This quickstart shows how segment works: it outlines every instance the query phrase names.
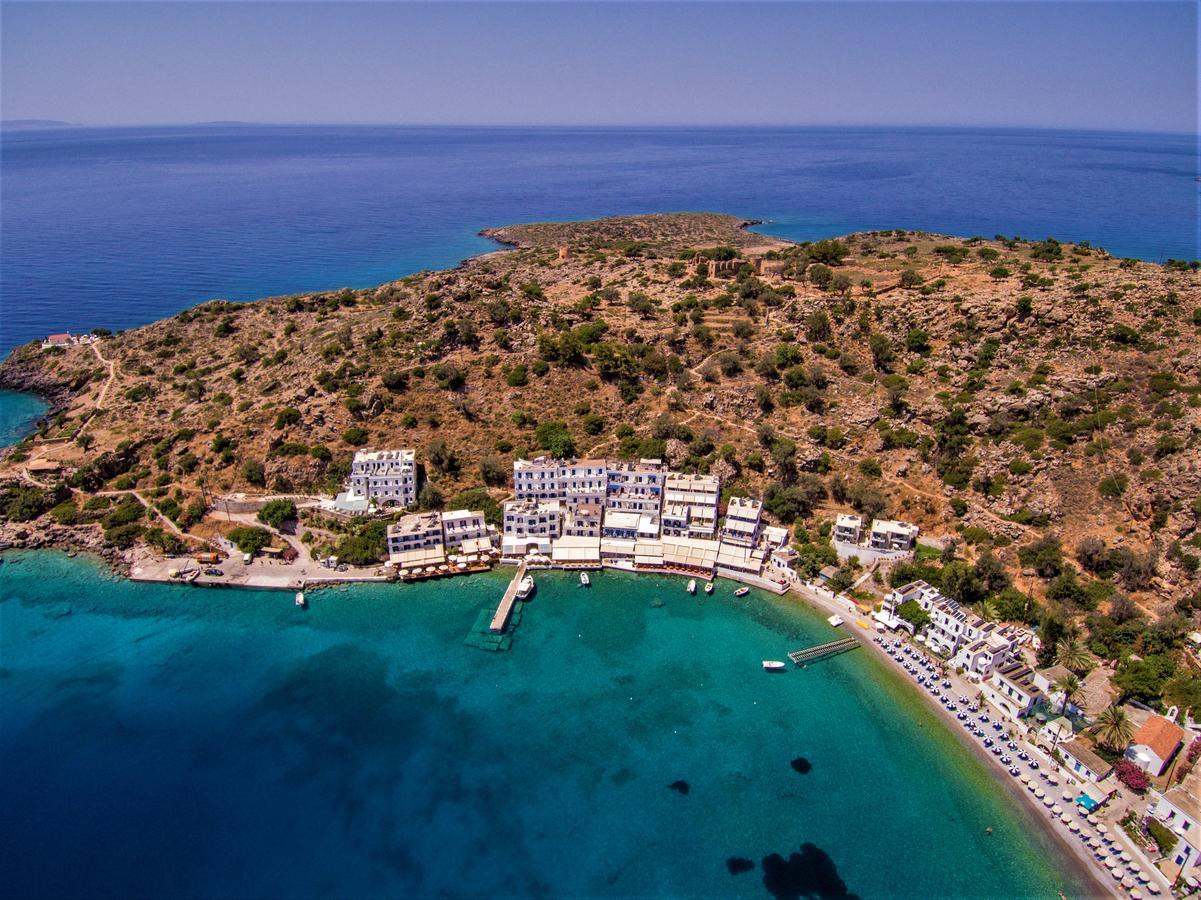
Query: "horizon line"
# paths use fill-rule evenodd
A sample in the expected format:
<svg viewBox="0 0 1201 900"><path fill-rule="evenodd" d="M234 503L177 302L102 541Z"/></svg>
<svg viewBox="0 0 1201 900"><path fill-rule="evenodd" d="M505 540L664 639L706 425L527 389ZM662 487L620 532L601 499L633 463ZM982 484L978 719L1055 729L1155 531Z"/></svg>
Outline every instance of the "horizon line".
<svg viewBox="0 0 1201 900"><path fill-rule="evenodd" d="M923 129L1083 132L1193 137L1201 141L1199 130L1186 131L1118 126L978 123L932 123L811 122L807 123L772 122L681 122L635 123L612 122L598 123L560 122L491 123L485 122L401 122L360 120L350 121L262 121L228 120L86 123L27 116L0 120L0 130L14 123L32 123L28 126L7 130L22 131L57 131L73 129L203 127L351 127L512 129L646 130L653 129L705 129L722 130L745 129L829 129L914 130Z"/></svg>

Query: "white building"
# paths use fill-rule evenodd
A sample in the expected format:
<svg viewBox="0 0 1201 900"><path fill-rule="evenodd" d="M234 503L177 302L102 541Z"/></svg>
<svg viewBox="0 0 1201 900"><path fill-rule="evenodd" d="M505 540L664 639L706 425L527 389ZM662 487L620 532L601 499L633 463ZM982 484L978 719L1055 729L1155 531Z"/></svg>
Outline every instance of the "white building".
<svg viewBox="0 0 1201 900"><path fill-rule="evenodd" d="M551 542L562 535L562 509L559 500L518 500L505 502L503 510L502 552L506 557L523 556L532 551L550 556L552 547Z"/></svg>
<svg viewBox="0 0 1201 900"><path fill-rule="evenodd" d="M833 531L833 539L838 542L854 544L859 544L862 537L862 519L859 515L847 514L839 514L836 519Z"/></svg>
<svg viewBox="0 0 1201 900"><path fill-rule="evenodd" d="M1078 739L1058 744L1055 748L1064 761L1065 767L1077 776L1097 784L1105 780L1112 773L1113 768L1110 764L1100 757L1085 743Z"/></svg>
<svg viewBox="0 0 1201 900"><path fill-rule="evenodd" d="M953 658L953 665L982 676L990 675L995 669L1009 662L1016 651L1016 637L1011 629L998 623L987 622L924 581L919 580L888 592L885 597L882 610L886 616L894 616L901 605L911 600L918 604L929 616L930 622L919 635L929 647L942 655Z"/></svg>
<svg viewBox="0 0 1201 900"><path fill-rule="evenodd" d="M466 542L478 543L479 539L487 538L489 534L483 511L470 511L465 509L445 512L441 514L444 542L447 548L455 549L461 547Z"/></svg>
<svg viewBox="0 0 1201 900"><path fill-rule="evenodd" d="M679 537L712 538L716 530L720 492L720 480L717 476L695 475L668 473L665 479L662 526L663 535Z"/></svg>
<svg viewBox="0 0 1201 900"><path fill-rule="evenodd" d="M350 505L364 501L382 506L411 507L417 502L417 468L414 451L409 449L400 450L358 451L353 458L347 492L338 496L338 502Z"/></svg>
<svg viewBox="0 0 1201 900"><path fill-rule="evenodd" d="M597 459L559 460L543 456L532 460L515 460L513 475L515 494L518 499L560 500L569 510L581 505L604 505L607 485L607 470L606 461Z"/></svg>
<svg viewBox="0 0 1201 900"><path fill-rule="evenodd" d="M720 538L723 543L750 548L756 545L759 537L761 524L762 502L756 499L744 497L732 497L727 507L726 516L720 531Z"/></svg>
<svg viewBox="0 0 1201 900"><path fill-rule="evenodd" d="M1029 714L1041 696L1033 682L1033 670L1020 662L1012 662L1002 668L994 670L981 687L985 700L1001 711L1010 718L1017 719Z"/></svg>
<svg viewBox="0 0 1201 900"><path fill-rule="evenodd" d="M1153 777L1158 777L1183 745L1186 733L1180 726L1162 716L1151 715L1135 733L1125 753L1126 758Z"/></svg>
<svg viewBox="0 0 1201 900"><path fill-rule="evenodd" d="M441 551L444 547L444 541L441 515L437 512L427 512L403 516L395 523L388 526L386 538L390 561L400 562L403 555L416 550L428 550L435 549Z"/></svg>
<svg viewBox="0 0 1201 900"><path fill-rule="evenodd" d="M606 509L636 512L654 516L657 521L661 512L666 472L660 459L642 459L637 462L610 461L607 466Z"/></svg>
<svg viewBox="0 0 1201 900"><path fill-rule="evenodd" d="M912 550L920 531L917 526L899 521L887 520L875 520L872 525L870 535L870 546L874 549L878 550L901 551Z"/></svg>
<svg viewBox="0 0 1201 900"><path fill-rule="evenodd" d="M1152 815L1176 835L1178 840L1170 855L1173 872L1179 872L1181 877L1201 878L1201 769L1195 769L1180 783L1163 793L1151 810Z"/></svg>
<svg viewBox="0 0 1201 900"><path fill-rule="evenodd" d="M596 503L583 503L573 506L569 506L564 515L563 533L567 536L596 538L600 537L603 517L603 499Z"/></svg>

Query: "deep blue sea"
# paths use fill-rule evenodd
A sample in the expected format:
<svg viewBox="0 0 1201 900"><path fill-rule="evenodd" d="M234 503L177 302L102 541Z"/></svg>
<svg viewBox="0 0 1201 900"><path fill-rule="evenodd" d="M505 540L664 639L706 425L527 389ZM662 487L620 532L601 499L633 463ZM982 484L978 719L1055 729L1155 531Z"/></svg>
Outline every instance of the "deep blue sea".
<svg viewBox="0 0 1201 900"><path fill-rule="evenodd" d="M509 653L487 653L462 643L480 611L495 605L506 583L503 572L423 585L372 585L310 593L311 609L297 611L291 594L132 584L109 577L96 563L55 553L7 553L0 569L0 890L6 898L588 897L919 898L1080 896L1083 886L1061 870L1042 830L896 673L863 649L783 675L766 675L759 661L836 636L819 615L798 604L757 594L735 599L728 581L711 597L686 595L682 579L603 572L584 590L571 573L540 573ZM764 883L763 859L797 857L782 880ZM729 857L753 861L753 871L731 875Z"/></svg>
<svg viewBox="0 0 1201 900"><path fill-rule="evenodd" d="M1198 169L1195 137L1120 133L965 129L563 129L199 126L195 127L10 131L0 136L0 352L51 331L138 326L210 298L251 299L274 294L376 284L417 270L446 267L491 246L476 234L482 228L518 222L675 210L712 210L767 221L762 230L793 239L813 239L860 229L901 227L967 235L1005 234L1090 241L1117 254L1154 260L1198 257Z"/></svg>

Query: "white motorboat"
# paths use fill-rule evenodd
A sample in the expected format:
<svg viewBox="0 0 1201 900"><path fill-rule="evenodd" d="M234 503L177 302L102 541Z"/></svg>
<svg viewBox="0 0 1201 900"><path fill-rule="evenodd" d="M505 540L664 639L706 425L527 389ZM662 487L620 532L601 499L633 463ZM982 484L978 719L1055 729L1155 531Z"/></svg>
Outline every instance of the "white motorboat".
<svg viewBox="0 0 1201 900"><path fill-rule="evenodd" d="M520 600L524 600L530 597L533 593L535 589L535 583L531 576L527 575L522 578L519 584L516 593L516 598Z"/></svg>
<svg viewBox="0 0 1201 900"><path fill-rule="evenodd" d="M746 595L750 592L748 587L742 587L737 589L733 592L735 597L741 597Z"/></svg>
<svg viewBox="0 0 1201 900"><path fill-rule="evenodd" d="M303 592L297 592L295 596L295 605L300 608L305 608L307 604L305 596Z"/></svg>
<svg viewBox="0 0 1201 900"><path fill-rule="evenodd" d="M590 586L590 579L587 572L580 571L580 584L585 587Z"/></svg>
<svg viewBox="0 0 1201 900"><path fill-rule="evenodd" d="M690 579L687 585L687 590L689 594L696 594L696 583L695 579Z"/></svg>
<svg viewBox="0 0 1201 900"><path fill-rule="evenodd" d="M838 627L844 624L844 619L839 615L835 614L827 618L828 623L833 627Z"/></svg>
<svg viewBox="0 0 1201 900"><path fill-rule="evenodd" d="M714 585L712 581L705 583L704 592L707 594L712 594L714 589Z"/></svg>
<svg viewBox="0 0 1201 900"><path fill-rule="evenodd" d="M762 660L762 667L765 671L772 672L780 672L785 671L787 667L785 662L773 660Z"/></svg>

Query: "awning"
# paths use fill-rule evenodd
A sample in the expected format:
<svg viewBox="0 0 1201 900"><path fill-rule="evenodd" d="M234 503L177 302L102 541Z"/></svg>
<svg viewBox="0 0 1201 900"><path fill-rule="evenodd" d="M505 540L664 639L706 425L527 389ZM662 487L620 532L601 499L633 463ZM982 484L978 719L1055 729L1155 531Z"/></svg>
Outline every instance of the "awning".
<svg viewBox="0 0 1201 900"><path fill-rule="evenodd" d="M492 549L492 543L490 539L486 537L477 537L475 538L467 538L462 543L460 549L463 554L482 553L486 553Z"/></svg>

